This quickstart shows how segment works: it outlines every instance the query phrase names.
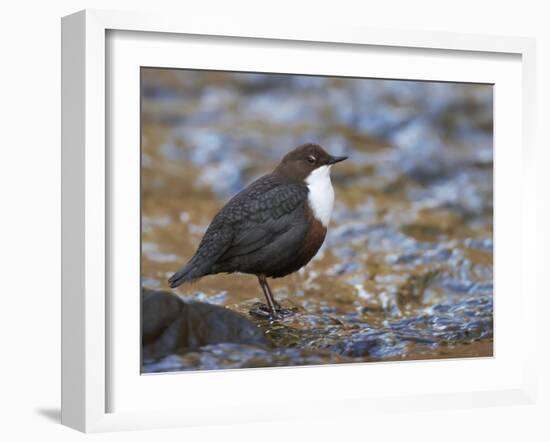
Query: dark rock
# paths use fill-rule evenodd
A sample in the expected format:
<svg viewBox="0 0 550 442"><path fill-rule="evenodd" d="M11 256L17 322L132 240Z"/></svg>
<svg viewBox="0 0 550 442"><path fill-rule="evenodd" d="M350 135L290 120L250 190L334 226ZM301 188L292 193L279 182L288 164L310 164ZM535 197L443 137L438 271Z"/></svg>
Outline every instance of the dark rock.
<svg viewBox="0 0 550 442"><path fill-rule="evenodd" d="M270 342L256 325L245 317L231 310L214 305L198 302L185 302L175 294L142 288L142 354L143 360L157 359L173 354L183 354L200 348L204 346L222 343L236 343L263 346L269 346Z"/></svg>

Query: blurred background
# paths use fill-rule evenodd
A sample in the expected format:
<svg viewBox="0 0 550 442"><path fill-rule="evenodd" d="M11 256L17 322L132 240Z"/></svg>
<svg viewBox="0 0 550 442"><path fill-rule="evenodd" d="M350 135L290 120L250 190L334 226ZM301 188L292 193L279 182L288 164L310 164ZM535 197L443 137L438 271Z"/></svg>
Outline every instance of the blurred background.
<svg viewBox="0 0 550 442"><path fill-rule="evenodd" d="M479 356L492 356L493 320L493 89L491 85L221 72L142 68L142 284L146 288L168 290L167 278L190 259L211 219L229 198L262 174L270 172L287 152L303 142L317 142L333 155L347 155L351 158L332 169L336 203L325 244L311 263L295 274L270 282L276 298L285 306L298 308L298 314L277 323L253 319L269 336L275 347L268 349L235 343L205 346L198 351L146 363L143 371L159 371ZM223 306L246 315L254 303L265 300L255 277L235 274L210 276L192 285L184 285L174 290L181 298Z"/></svg>

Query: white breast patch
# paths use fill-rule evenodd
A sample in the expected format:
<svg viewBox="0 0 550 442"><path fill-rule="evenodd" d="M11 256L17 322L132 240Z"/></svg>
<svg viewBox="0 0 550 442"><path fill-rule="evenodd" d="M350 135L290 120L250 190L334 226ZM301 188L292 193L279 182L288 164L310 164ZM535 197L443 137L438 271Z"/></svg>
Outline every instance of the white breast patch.
<svg viewBox="0 0 550 442"><path fill-rule="evenodd" d="M331 165L324 165L312 171L305 181L308 187L309 192L308 197L308 201L311 208L316 219L320 221L324 227L328 227L333 207L334 199L334 192L330 177Z"/></svg>

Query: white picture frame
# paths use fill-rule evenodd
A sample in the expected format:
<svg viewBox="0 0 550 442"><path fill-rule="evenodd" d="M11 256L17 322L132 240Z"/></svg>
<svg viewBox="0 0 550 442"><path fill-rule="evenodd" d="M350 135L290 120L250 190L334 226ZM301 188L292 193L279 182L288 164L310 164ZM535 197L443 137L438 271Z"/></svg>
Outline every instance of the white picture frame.
<svg viewBox="0 0 550 442"><path fill-rule="evenodd" d="M115 319L110 298L110 248L115 230L109 229L115 197L111 196L109 182L115 162L110 163L108 144L114 135L107 131L106 122L110 117L108 64L116 54L109 51L108 36L112 32L138 33L142 36L215 36L222 41L226 39L283 42L288 46L306 42L311 45L335 45L339 48L375 47L382 52L396 47L404 51L419 49L436 51L442 54L469 54L481 60L490 53L516 57L520 64L519 113L513 112L506 118L522 117L514 129L521 147L514 153L522 159L523 186L519 196L522 209L517 222L507 227L518 230L514 246L522 261L521 279L513 280L521 295L517 302L524 314L517 318L527 338L534 336L536 305L533 268L524 264L527 253L535 247L533 180L527 174L533 146L535 51L534 40L526 38L348 28L343 26L319 27L312 25L297 27L282 24L216 22L187 17L156 16L151 14L88 10L62 18L62 361L62 424L87 432L193 425L220 422L238 422L346 414L365 414L382 409L389 412L408 410L533 403L535 394L534 339L525 339L525 350L518 354L512 376L507 381L497 382L485 388L480 385L451 393L437 383L422 394L417 391L370 395L361 391L338 398L335 393L325 398L309 396L302 401L288 401L283 408L276 400L273 407L258 407L245 395L229 407L222 396L193 409L157 407L134 409L113 407L109 397L113 387L111 372L114 359L110 340ZM315 369L329 378L338 370L346 370L345 378L358 377L366 365L355 365L350 367L327 367L260 370L247 370L248 382L261 382L276 373L290 382L306 383ZM214 385L220 388L243 377L241 373L200 373L194 379L197 385ZM421 364L409 363L398 369L417 373L455 364L454 370L476 371L476 367L460 365L463 361L441 361ZM156 376L154 389L161 383L170 388L175 376ZM396 365L375 364L377 372L395 370ZM497 302L495 322L505 322L505 308L500 314ZM499 257L497 241L495 265L507 264ZM188 389L190 397L198 391ZM204 407L211 407L207 416ZM495 361L501 357L496 350Z"/></svg>

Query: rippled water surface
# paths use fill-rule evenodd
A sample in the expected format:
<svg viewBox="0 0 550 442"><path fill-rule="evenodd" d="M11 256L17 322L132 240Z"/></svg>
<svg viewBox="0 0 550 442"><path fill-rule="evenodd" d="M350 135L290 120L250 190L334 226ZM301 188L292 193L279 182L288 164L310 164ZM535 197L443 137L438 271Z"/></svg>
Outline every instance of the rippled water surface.
<svg viewBox="0 0 550 442"><path fill-rule="evenodd" d="M329 78L317 77L143 69L142 74L142 285L147 288L169 290L166 279L192 256L210 220L230 197L261 175L272 170L285 153L303 142L318 142L334 155L350 155L350 159L332 168L336 204L324 246L311 263L295 274L269 282L281 305L298 309L296 315L273 322L253 318L248 311L264 297L254 275L213 275L171 291L187 301L199 301L229 308L253 320L269 339L271 346L257 346L235 342L209 345L143 362L145 372L436 358L492 356L493 329L493 212L492 87L487 85Z"/></svg>

